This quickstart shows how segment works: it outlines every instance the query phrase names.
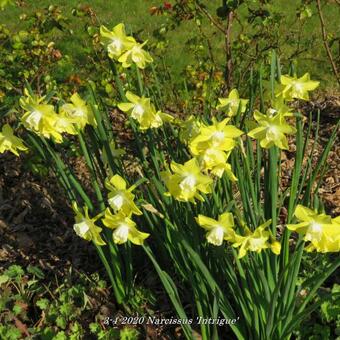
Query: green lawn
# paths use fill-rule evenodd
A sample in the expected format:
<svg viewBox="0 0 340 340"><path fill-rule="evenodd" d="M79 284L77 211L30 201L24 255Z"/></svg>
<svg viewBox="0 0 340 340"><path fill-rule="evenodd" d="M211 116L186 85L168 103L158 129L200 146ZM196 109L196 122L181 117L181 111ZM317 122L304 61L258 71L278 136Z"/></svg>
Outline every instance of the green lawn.
<svg viewBox="0 0 340 340"><path fill-rule="evenodd" d="M96 14L97 21L110 27L120 22L125 22L128 31L138 32L142 39L148 39L151 43L156 41L153 32L170 19L163 16L151 16L149 10L150 6L160 6L164 1L140 0L117 0L113 1L93 0L89 2L81 2L80 4L89 5ZM25 23L19 20L20 15L24 13L32 13L51 4L62 7L62 14L69 19L73 34L65 36L56 30L53 38L62 53L70 55L73 59L81 61L84 50L90 42L89 36L86 34L84 24L77 18L72 16L72 9L79 5L79 1L73 0L60 0L52 1L36 0L34 1L25 1L22 7L14 5L6 7L4 11L0 12L0 22L5 24L15 32L25 27ZM309 71L313 77L322 81L324 87L331 87L336 83L331 73L331 69L322 44L318 16L315 8L311 6L313 16L307 20L303 27L302 34L303 38L313 37L310 46L302 46L307 50L298 57L298 67L300 72ZM194 58L192 51L188 46L187 42L197 36L198 28L192 20L185 21L178 27L165 34L169 43L164 55L165 63L170 66L171 71L177 79L186 65L193 62ZM280 49L285 56L291 55L297 44L296 39L289 39L290 34L295 35L300 24L296 17L296 10L301 3L293 0L285 1L276 1L271 9L282 13L285 17L279 33L282 37ZM202 26L204 31L210 39L217 62L222 66L224 58L223 51L224 44L223 37L220 33L214 34L215 30L207 20L202 20ZM324 13L330 37L340 36L340 27L339 23L340 7L333 3L323 6ZM204 1L213 15L220 4L220 0ZM247 29L252 29L245 20L246 10L241 7L238 17L239 20ZM233 28L236 35L239 30L240 26L236 21ZM339 58L339 51L334 48L335 56ZM207 50L206 43L203 47Z"/></svg>

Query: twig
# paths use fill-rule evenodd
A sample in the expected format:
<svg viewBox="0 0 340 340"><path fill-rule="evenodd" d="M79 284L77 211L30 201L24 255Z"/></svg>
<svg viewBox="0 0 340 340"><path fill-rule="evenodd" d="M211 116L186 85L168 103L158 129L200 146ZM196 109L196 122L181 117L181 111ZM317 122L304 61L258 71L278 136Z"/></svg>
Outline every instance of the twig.
<svg viewBox="0 0 340 340"><path fill-rule="evenodd" d="M325 24L321 8L320 0L316 0L317 7L320 20L322 35L323 42L328 56L330 62L335 76L339 85L340 85L340 78L338 73L337 68L333 59L333 57L331 51L327 42L327 34L325 26Z"/></svg>
<svg viewBox="0 0 340 340"><path fill-rule="evenodd" d="M198 1L196 1L196 5L199 10L209 19L211 23L223 33L225 33L225 30L223 26L215 19L213 17L207 10L200 5Z"/></svg>
<svg viewBox="0 0 340 340"><path fill-rule="evenodd" d="M234 17L234 13L231 9L228 13L227 18L227 24L226 28L209 13L198 1L194 1L199 11L205 15L215 27L223 33L225 38L226 63L225 67L226 67L225 71L226 89L228 92L231 88L232 84L232 80L233 66L232 60L231 37L231 29Z"/></svg>

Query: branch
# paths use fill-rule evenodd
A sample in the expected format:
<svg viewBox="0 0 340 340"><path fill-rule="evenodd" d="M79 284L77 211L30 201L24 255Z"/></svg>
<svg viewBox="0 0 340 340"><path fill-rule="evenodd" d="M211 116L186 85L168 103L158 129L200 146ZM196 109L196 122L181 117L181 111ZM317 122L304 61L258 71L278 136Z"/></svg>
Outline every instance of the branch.
<svg viewBox="0 0 340 340"><path fill-rule="evenodd" d="M316 0L317 7L320 20L322 35L323 42L330 62L335 76L339 85L340 85L340 78L338 73L337 68L333 59L333 57L329 46L327 40L327 33L326 31L324 19L321 8L320 0Z"/></svg>
<svg viewBox="0 0 340 340"><path fill-rule="evenodd" d="M194 1L199 11L205 15L214 26L224 34L225 40L226 61L225 70L226 90L229 91L232 85L232 80L233 66L232 59L231 38L231 34L232 34L231 30L234 17L234 11L230 10L227 15L227 23L226 28L208 12L198 1Z"/></svg>
<svg viewBox="0 0 340 340"><path fill-rule="evenodd" d="M211 23L223 33L225 34L225 30L224 28L211 14L197 2L196 1L196 5L199 10L209 19Z"/></svg>

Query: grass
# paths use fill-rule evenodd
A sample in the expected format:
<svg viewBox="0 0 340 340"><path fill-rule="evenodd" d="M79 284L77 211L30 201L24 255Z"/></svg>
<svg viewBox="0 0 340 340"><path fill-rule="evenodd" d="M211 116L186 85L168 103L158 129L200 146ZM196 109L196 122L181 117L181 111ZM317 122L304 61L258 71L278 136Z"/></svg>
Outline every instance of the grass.
<svg viewBox="0 0 340 340"><path fill-rule="evenodd" d="M135 32L144 40L148 39L150 43L157 42L153 31L159 30L162 25L169 23L169 17L163 16L150 16L149 7L162 5L163 1L141 0L132 1L128 0L111 1L95 0L88 2L81 2L74 0L64 0L48 1L40 0L34 1L28 0L21 7L14 5L6 7L4 11L0 12L0 22L5 24L15 32L25 27L25 23L17 20L22 13L32 13L51 4L62 7L62 15L68 18L72 34L65 36L62 32L54 31L53 36L57 46L63 54L69 55L75 60L80 61L90 41L83 23L81 25L78 18L72 16L72 10L78 6L90 6L93 10L99 23L111 27L120 22L125 22L128 31ZM297 58L297 64L301 73L309 71L315 79L321 80L324 88L333 87L336 83L322 43L318 17L315 6L311 6L312 16L303 24L301 34L302 39L301 48L306 50ZM188 64L200 62L203 55L208 55L207 44L203 42L203 54L194 55L190 42L198 35L199 31L193 20L189 20L164 34L168 42L164 55L164 61L170 68L174 78L180 81L181 73ZM291 55L296 48L298 43L296 37L301 22L296 18L296 11L301 3L292 0L288 1L277 1L268 7L269 11L281 13L285 18L279 29L280 43L279 49L284 59ZM224 63L224 41L221 33L216 33L215 28L203 17L202 22L202 28L211 42L217 63L222 67ZM330 37L340 36L340 29L338 23L337 4L327 3L323 8L325 18ZM251 33L253 28L247 23L246 16L250 14L243 4L239 10L238 19L245 27L247 33ZM221 1L217 0L206 2L210 12L214 14ZM241 27L239 23L235 21L233 26L234 32L234 40ZM334 46L335 57L340 58L339 47ZM256 43L255 39L252 44Z"/></svg>

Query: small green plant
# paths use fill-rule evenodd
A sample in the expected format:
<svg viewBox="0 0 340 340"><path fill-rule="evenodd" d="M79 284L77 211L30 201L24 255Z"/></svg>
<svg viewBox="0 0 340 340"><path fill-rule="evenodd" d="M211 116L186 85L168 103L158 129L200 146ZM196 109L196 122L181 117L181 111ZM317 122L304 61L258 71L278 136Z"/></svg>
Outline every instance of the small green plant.
<svg viewBox="0 0 340 340"><path fill-rule="evenodd" d="M315 298L314 303L318 303L319 299L324 299L327 295L327 301L323 302L320 309L313 312L307 320L295 334L298 339L308 339L312 340L321 339L325 340L328 339L337 339L340 335L340 311L339 307L340 303L340 290L338 284L334 284L332 289L321 290L317 297Z"/></svg>
<svg viewBox="0 0 340 340"><path fill-rule="evenodd" d="M20 339L23 334L28 335L29 333L28 328L26 324L29 320L29 307L32 300L35 295L43 293L45 289L39 282L39 280L44 278L44 274L38 267L28 266L26 273L20 265L12 265L0 275L0 320L1 318L0 333L2 339Z"/></svg>
<svg viewBox="0 0 340 340"><path fill-rule="evenodd" d="M100 322L100 311L101 303L106 303L108 292L106 282L100 279L98 275L93 274L90 278L84 274L75 274L71 272L60 282L45 284L46 276L39 267L28 266L26 272L21 266L12 265L0 275L0 318L1 322L0 333L2 339L20 339L24 337L38 337L42 339L57 339L62 340L71 339L76 340L84 338L94 333L99 339L119 339L119 330L103 327Z"/></svg>

